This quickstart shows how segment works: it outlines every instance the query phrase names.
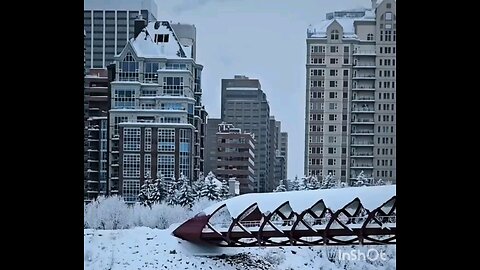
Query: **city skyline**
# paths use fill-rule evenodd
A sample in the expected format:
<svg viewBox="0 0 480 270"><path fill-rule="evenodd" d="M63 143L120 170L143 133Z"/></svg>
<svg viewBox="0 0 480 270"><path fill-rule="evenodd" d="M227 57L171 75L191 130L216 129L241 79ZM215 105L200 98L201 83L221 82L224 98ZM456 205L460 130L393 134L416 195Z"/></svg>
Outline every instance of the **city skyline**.
<svg viewBox="0 0 480 270"><path fill-rule="evenodd" d="M317 0L307 0L300 3L288 0L270 1L221 1L217 0L197 1L182 0L184 1L163 0L156 1L158 8L157 19L196 25L197 35L198 62L204 64L203 81L204 96L203 100L210 118L220 118L221 78L231 78L235 75L242 74L253 79L259 79L268 98L271 109L271 114L281 121L283 130L289 133L288 179L304 176L304 154L305 94L306 34L308 26L317 24L324 20L327 13L339 10L371 7L371 0L341 0L337 1Z"/></svg>

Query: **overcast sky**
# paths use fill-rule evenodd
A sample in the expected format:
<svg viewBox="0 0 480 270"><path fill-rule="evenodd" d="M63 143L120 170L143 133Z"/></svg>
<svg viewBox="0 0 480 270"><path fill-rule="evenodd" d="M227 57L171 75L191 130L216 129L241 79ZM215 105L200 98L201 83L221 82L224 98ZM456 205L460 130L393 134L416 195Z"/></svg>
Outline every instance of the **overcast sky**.
<svg viewBox="0 0 480 270"><path fill-rule="evenodd" d="M259 79L270 105L270 111L276 120L280 120L282 131L287 131L289 136L288 155L288 178L303 175L304 155L305 96L306 30L309 24L316 24L325 18L325 13L337 10L367 7L371 6L371 0L156 0L158 7L157 19L196 25L197 35L197 63L204 65L202 76L203 101L210 117L220 118L221 78L231 78L237 74Z"/></svg>

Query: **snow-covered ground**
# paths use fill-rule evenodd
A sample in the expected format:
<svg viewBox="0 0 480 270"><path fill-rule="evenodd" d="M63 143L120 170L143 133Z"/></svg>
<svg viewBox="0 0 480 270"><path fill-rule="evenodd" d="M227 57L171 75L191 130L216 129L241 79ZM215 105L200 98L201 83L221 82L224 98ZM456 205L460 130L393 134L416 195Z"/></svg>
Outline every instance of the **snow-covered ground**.
<svg viewBox="0 0 480 270"><path fill-rule="evenodd" d="M203 269L207 270L214 269L238 270L269 269L281 270L300 269L323 269L327 270L354 269L382 269L389 270L396 269L396 245L384 246L327 247L321 246L309 247L227 248L198 246L174 237L171 232L180 224L176 224L165 230L143 227L121 230L102 230L84 229L84 269L100 270L129 269ZM348 259L345 253L358 256L359 260ZM362 254L367 256L363 259Z"/></svg>

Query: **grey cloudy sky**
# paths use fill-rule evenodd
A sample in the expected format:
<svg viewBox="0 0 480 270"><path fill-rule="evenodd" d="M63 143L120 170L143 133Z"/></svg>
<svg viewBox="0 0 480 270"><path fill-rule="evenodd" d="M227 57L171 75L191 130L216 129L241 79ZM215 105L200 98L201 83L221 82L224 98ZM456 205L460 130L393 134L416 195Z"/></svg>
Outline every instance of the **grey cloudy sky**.
<svg viewBox="0 0 480 270"><path fill-rule="evenodd" d="M271 115L282 122L282 131L289 132L288 178L303 175L304 154L305 76L306 52L306 30L309 24L316 24L325 18L325 13L337 10L367 7L371 5L371 0L156 0L158 7L158 20L195 24L197 31L197 62L205 66L202 75L203 100L210 117L220 117L221 78L232 78L236 73L259 79L269 102Z"/></svg>

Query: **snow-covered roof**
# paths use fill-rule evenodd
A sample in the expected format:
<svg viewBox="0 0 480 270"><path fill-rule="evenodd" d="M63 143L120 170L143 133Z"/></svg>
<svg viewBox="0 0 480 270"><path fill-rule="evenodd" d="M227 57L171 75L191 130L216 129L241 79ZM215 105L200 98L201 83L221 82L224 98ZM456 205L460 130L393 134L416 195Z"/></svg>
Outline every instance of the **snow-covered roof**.
<svg viewBox="0 0 480 270"><path fill-rule="evenodd" d="M343 30L343 38L357 38L355 32L354 21L370 21L375 20L375 13L371 10L367 9L369 10L365 10L365 14L363 17L355 18L344 17L340 18L334 18L321 21L319 24L309 26L307 32L312 33L311 37L316 38L327 38L327 29L335 20L342 26Z"/></svg>
<svg viewBox="0 0 480 270"><path fill-rule="evenodd" d="M324 189L300 191L296 191L269 193L250 193L231 198L227 200L219 202L205 209L204 212L207 216L211 214L225 203L231 216L236 217L253 203L257 203L259 210L263 213L275 211L279 206L288 201L293 211L299 214L303 211L311 207L321 199L323 199L325 206L333 211L340 209L356 198L359 198L363 206L368 209L372 210L380 206L391 198L396 195L396 185L387 185L383 186L353 187L334 189Z"/></svg>
<svg viewBox="0 0 480 270"><path fill-rule="evenodd" d="M178 40L173 29L170 26L168 21L149 22L146 27L142 30L136 38L133 38L129 41L137 56L148 58L190 58L191 54L191 47L182 46ZM169 36L168 42L155 42L155 34L164 35L168 34Z"/></svg>

